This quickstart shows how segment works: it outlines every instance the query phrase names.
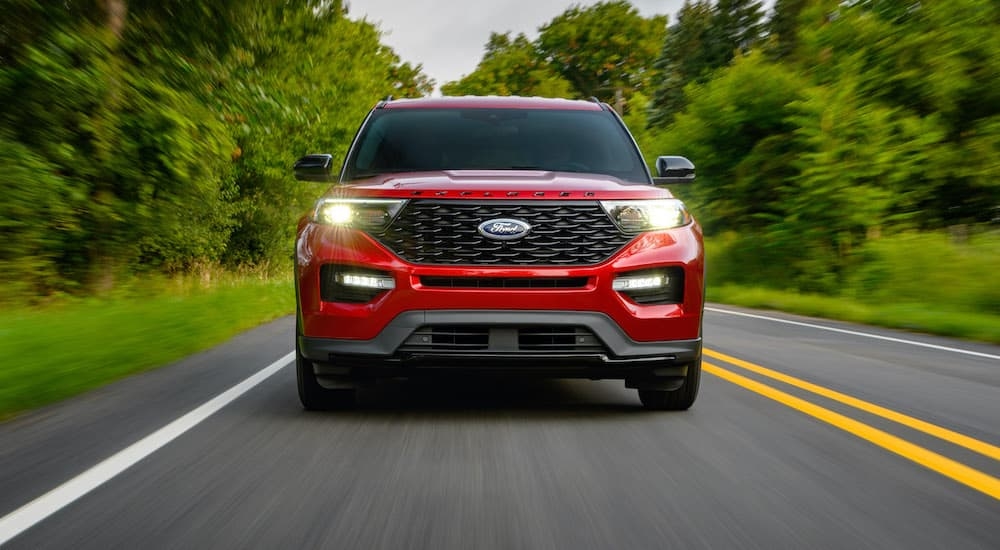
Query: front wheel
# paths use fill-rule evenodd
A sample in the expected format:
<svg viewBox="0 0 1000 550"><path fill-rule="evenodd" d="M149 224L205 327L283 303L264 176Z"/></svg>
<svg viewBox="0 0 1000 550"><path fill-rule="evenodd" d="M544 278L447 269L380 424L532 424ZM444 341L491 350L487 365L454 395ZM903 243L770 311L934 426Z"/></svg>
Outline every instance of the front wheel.
<svg viewBox="0 0 1000 550"><path fill-rule="evenodd" d="M356 389L331 389L323 388L317 381L312 362L307 359L301 354L298 343L298 338L296 338L295 350L296 354L296 368L298 391L301 403L306 410L333 410L350 408L356 404Z"/></svg>
<svg viewBox="0 0 1000 550"><path fill-rule="evenodd" d="M637 390L642 405L647 409L654 410L687 410L694 404L699 391L701 368L701 359L689 365L683 384L675 390Z"/></svg>

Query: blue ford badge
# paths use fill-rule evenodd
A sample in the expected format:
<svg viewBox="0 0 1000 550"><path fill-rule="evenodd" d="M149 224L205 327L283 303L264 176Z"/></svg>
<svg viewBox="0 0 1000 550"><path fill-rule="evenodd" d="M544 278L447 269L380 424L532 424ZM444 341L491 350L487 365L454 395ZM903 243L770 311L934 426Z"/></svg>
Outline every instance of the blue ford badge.
<svg viewBox="0 0 1000 550"><path fill-rule="evenodd" d="M513 219L492 219L481 223L478 227L478 232L485 237L491 239L505 241L518 239L527 235L531 231L531 226L525 222Z"/></svg>

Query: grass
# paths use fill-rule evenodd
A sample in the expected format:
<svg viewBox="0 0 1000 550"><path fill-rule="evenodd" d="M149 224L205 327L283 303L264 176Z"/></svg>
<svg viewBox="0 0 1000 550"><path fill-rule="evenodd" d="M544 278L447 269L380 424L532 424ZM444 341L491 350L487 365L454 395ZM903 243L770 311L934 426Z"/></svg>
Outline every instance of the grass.
<svg viewBox="0 0 1000 550"><path fill-rule="evenodd" d="M713 302L754 308L777 310L792 313L926 333L1000 344L1000 316L977 312L943 309L940 304L902 303L865 303L852 299L800 293L732 284L709 286L706 297Z"/></svg>
<svg viewBox="0 0 1000 550"><path fill-rule="evenodd" d="M75 395L131 374L169 363L222 342L240 332L294 311L294 293L291 279L228 275L209 281L198 279L158 280L141 287L137 284L102 299L68 300L42 307L6 309L0 312L0 421L24 411Z"/></svg>
<svg viewBox="0 0 1000 550"><path fill-rule="evenodd" d="M275 279L254 275L215 274L210 278L195 278L138 280L102 299L57 299L42 306L0 309L0 420L92 389L129 375L169 363L222 342L240 332L294 311L293 283L289 277ZM996 289L981 275L953 291L975 295L978 302L988 304L984 311L945 307L950 302L960 306L963 300L927 295L944 285L934 285L920 289L928 299L922 303L903 292L887 292L903 275L884 281L880 297L869 300L798 293L730 283L708 285L708 300L718 303L781 311L1000 344L1000 315L995 314ZM884 299L886 295L903 296L898 304ZM893 269L901 269L905 259L894 259ZM972 285L979 280L985 291Z"/></svg>

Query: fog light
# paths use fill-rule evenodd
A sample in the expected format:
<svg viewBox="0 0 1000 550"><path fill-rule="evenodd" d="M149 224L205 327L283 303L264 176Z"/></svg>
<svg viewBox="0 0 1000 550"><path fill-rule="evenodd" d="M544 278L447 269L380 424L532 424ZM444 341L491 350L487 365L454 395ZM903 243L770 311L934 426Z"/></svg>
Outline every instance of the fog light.
<svg viewBox="0 0 1000 550"><path fill-rule="evenodd" d="M616 291L629 291L653 289L664 287L669 285L669 277L662 275L649 275L645 276L624 276L616 277L613 281L612 288Z"/></svg>
<svg viewBox="0 0 1000 550"><path fill-rule="evenodd" d="M348 286L366 288L384 290L394 289L395 285L394 278L390 276L381 276L365 275L346 273L337 273L337 281L344 286Z"/></svg>

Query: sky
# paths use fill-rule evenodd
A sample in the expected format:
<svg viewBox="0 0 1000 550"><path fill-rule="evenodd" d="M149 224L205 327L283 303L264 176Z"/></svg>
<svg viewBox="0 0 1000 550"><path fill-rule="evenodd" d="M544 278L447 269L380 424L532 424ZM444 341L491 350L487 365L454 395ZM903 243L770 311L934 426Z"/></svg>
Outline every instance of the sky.
<svg viewBox="0 0 1000 550"><path fill-rule="evenodd" d="M486 42L491 32L523 32L531 39L537 38L537 29L573 5L592 5L596 0L430 0L416 1L394 0L346 0L349 16L355 19L364 18L378 25L383 32L383 42L391 47L404 61L422 64L424 73L435 80L438 87L474 71L483 53ZM685 0L631 0L632 4L646 17L657 14L669 14L671 23Z"/></svg>

